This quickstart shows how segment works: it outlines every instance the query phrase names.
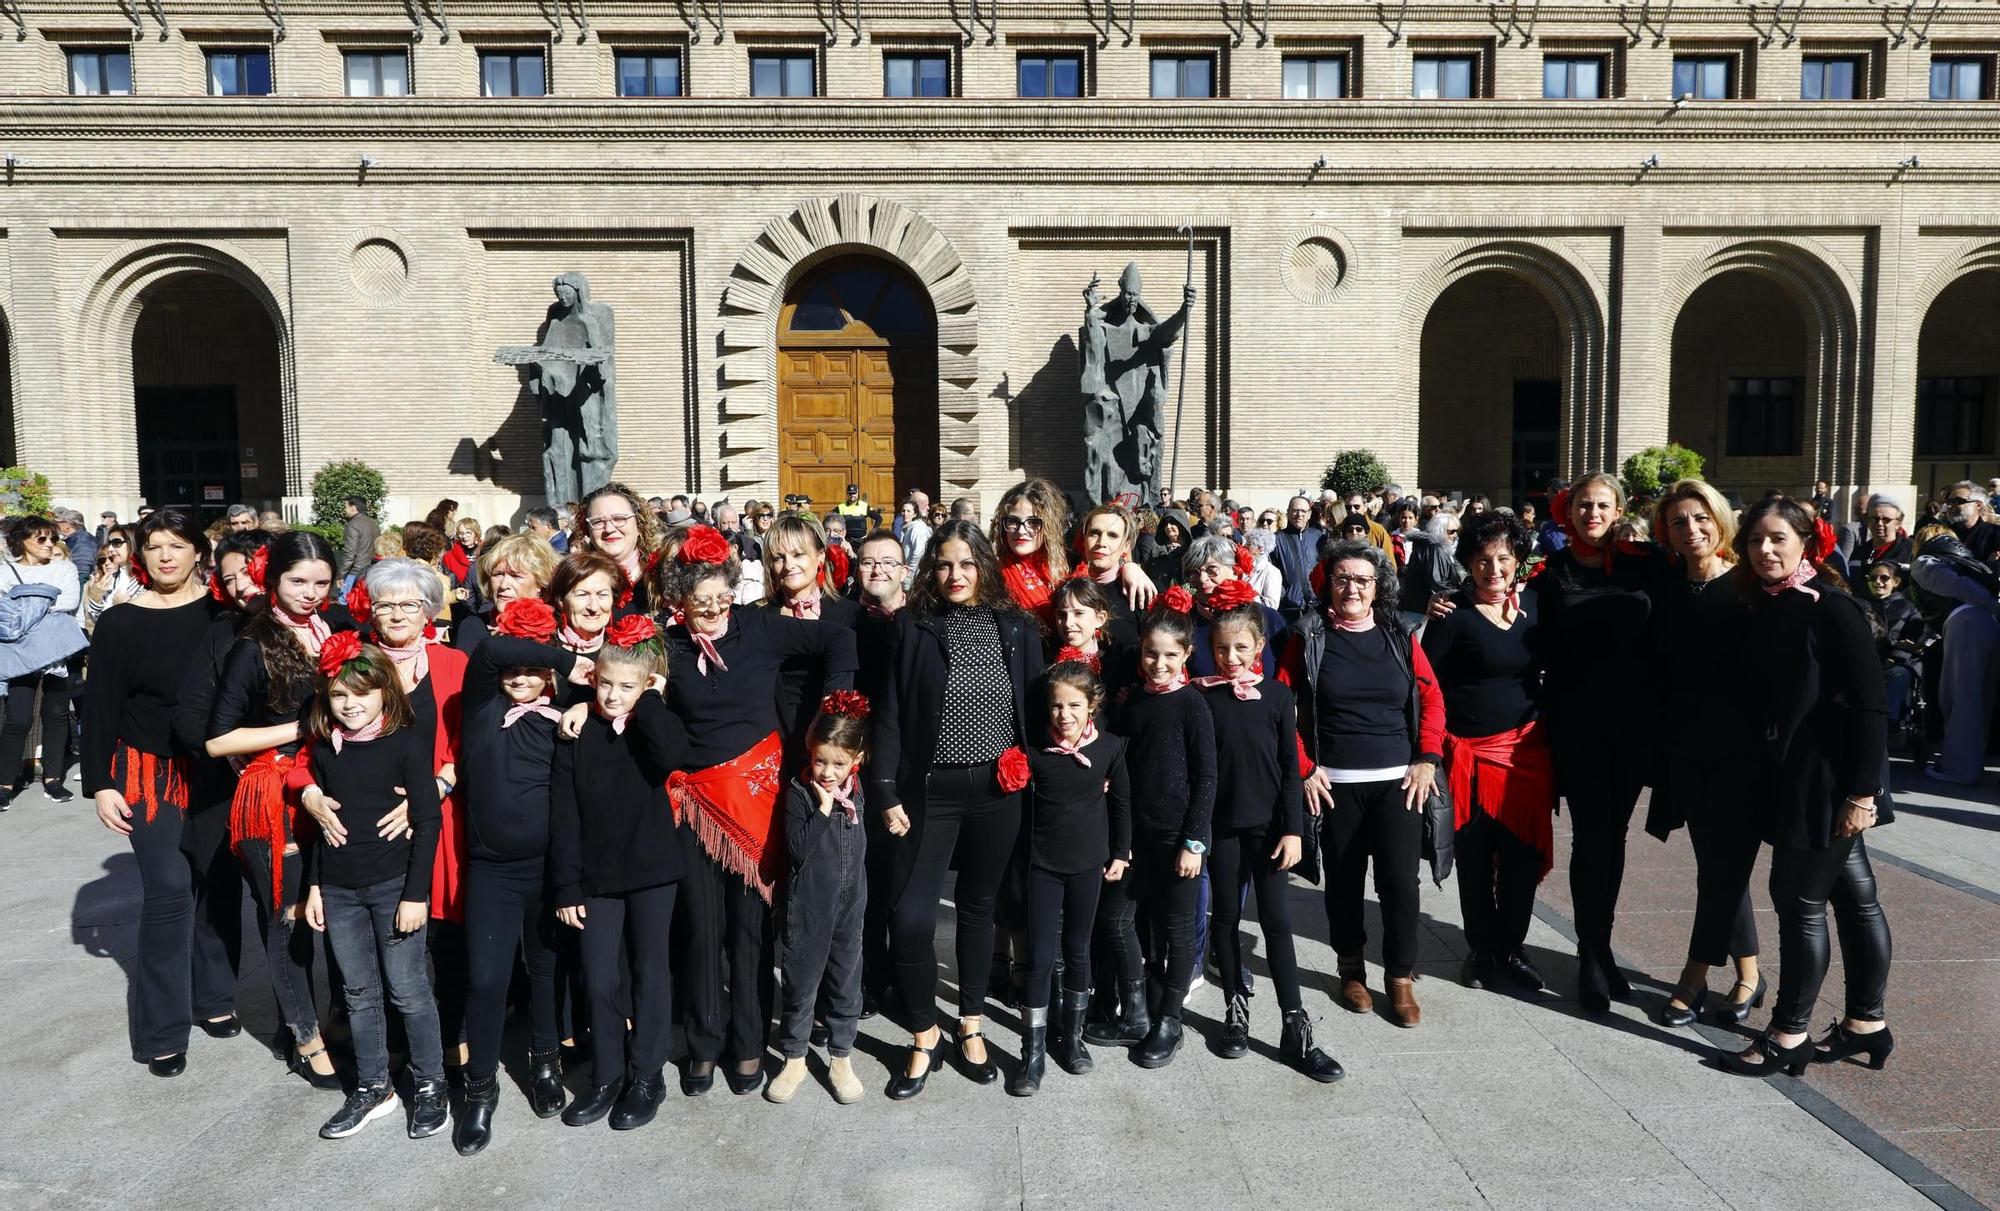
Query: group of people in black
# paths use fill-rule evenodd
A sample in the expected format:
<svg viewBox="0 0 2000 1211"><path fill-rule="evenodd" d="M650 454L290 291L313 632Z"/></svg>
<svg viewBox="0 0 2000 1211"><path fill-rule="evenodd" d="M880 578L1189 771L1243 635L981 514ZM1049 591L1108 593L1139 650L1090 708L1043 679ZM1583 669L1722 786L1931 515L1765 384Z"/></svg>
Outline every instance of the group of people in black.
<svg viewBox="0 0 2000 1211"><path fill-rule="evenodd" d="M1887 817L1884 683L1867 614L1832 572L1810 511L1780 496L1737 514L1701 480L1677 482L1652 506L1657 545L1614 537L1627 503L1616 478L1588 475L1551 502L1568 542L1539 560L1522 521L1503 510L1465 519L1454 547L1464 586L1422 602L1400 600L1395 559L1363 534L1326 536L1307 572L1309 609L1275 611L1253 585L1256 554L1223 534L1189 535L1176 567L1134 561L1135 518L1115 502L1076 516L1043 480L1008 489L988 525L939 524L915 566L887 531L834 547L810 513L782 514L762 537L762 577L745 578L739 546L705 524L663 528L641 498L614 483L582 502L568 554L525 534L485 543L475 571L485 612L452 622L435 568L383 558L339 601L335 553L315 534L232 533L216 548L183 512L158 510L135 533L145 592L106 611L95 634L83 777L105 826L130 838L144 882L133 1055L161 1077L184 1071L191 1031L234 1036L242 888L250 887L291 1067L313 1087L348 1091L320 1134L338 1139L399 1110L390 1046L407 1055L409 1134L451 1133L467 1155L491 1141L510 989L526 988L528 1102L536 1115L630 1130L657 1115L677 1055L680 1092L796 1097L824 1045L827 1089L843 1105L865 1096L851 1059L860 1019L887 1011L912 1031L886 1095L918 1097L950 1048L971 1081L1002 1081L986 1029L990 996L1019 1008L1020 1046L1005 1091L1032 1097L1054 1066L1081 1076L1111 1047L1148 1069L1170 1065L1184 1044L1183 1005L1211 962L1225 1008L1208 1044L1231 1059L1251 1049L1243 916L1253 893L1286 1064L1319 1083L1342 1078L1304 1006L1291 917L1293 876L1321 884L1343 1009L1372 1012L1363 894L1371 862L1381 909L1384 1016L1415 1028L1419 866L1456 867L1470 986L1545 987L1525 942L1537 886L1554 864L1557 808L1568 811L1580 1005L1597 1014L1633 992L1612 951L1628 828L1647 785L1649 833L1688 827L1699 869L1687 965L1660 1020L1685 1025L1709 1007L1711 968L1734 965L1712 1013L1739 1023L1767 997L1748 885L1766 843L1784 968L1769 1029L1721 1064L1751 1074L1864 1055L1879 1068L1894 1044L1883 1015L1890 942L1862 838ZM1828 905L1842 936L1847 1014L1816 1041L1807 1022L1829 963ZM948 881L954 921L956 1014L940 1020L937 934ZM320 962L340 992L323 1022L313 980ZM589 1068L574 1097L562 1082L565 1043ZM351 1071L337 1069L326 1039L346 1036Z"/></svg>

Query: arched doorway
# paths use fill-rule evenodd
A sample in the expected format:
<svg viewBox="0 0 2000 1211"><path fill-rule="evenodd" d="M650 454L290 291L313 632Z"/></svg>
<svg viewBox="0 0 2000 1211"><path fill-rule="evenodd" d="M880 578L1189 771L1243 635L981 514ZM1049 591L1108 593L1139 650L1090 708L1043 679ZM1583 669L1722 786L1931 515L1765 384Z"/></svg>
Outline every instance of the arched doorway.
<svg viewBox="0 0 2000 1211"><path fill-rule="evenodd" d="M777 323L779 482L782 496L805 495L817 512L843 501L847 483L858 484L864 497L888 513L911 488L936 489L939 480L937 321L931 298L915 278L885 258L854 254L830 260L801 275L788 292Z"/></svg>
<svg viewBox="0 0 2000 1211"><path fill-rule="evenodd" d="M2000 316L2000 270L1978 270L1959 277L1938 294L1926 311L1919 336L1916 401L1915 483L1925 495L1960 479L1983 480L2000 473L2000 421L1995 414L2000 398Z"/></svg>
<svg viewBox="0 0 2000 1211"><path fill-rule="evenodd" d="M1737 268L1710 278L1689 296L1676 318L1672 335L1668 437L1705 457L1704 477L1722 490L1736 490L1750 500L1771 488L1797 493L1811 488L1820 392L1812 330L1798 300L1778 278L1753 270Z"/></svg>
<svg viewBox="0 0 2000 1211"><path fill-rule="evenodd" d="M1569 343L1556 311L1534 284L1506 270L1482 270L1457 279L1440 294L1425 317L1420 340L1418 481L1426 491L1488 494L1498 503L1515 504L1539 493L1560 473Z"/></svg>
<svg viewBox="0 0 2000 1211"><path fill-rule="evenodd" d="M166 277L144 288L132 341L133 384L141 495L148 503L192 508L205 522L237 502L277 510L285 493L283 413L279 340L268 309L249 290L222 274L190 270Z"/></svg>

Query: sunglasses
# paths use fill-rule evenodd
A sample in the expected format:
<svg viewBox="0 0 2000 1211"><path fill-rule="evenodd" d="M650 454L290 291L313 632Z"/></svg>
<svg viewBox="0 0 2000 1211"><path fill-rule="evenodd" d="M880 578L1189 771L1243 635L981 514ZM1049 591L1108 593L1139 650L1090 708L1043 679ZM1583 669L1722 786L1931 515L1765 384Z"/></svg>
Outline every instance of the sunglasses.
<svg viewBox="0 0 2000 1211"><path fill-rule="evenodd" d="M1002 529L1009 532L1041 532L1044 527L1044 520L1038 516L1020 517L1010 516L1002 520Z"/></svg>
<svg viewBox="0 0 2000 1211"><path fill-rule="evenodd" d="M105 545L109 547L124 547L128 545L126 540L122 538L108 539Z"/></svg>

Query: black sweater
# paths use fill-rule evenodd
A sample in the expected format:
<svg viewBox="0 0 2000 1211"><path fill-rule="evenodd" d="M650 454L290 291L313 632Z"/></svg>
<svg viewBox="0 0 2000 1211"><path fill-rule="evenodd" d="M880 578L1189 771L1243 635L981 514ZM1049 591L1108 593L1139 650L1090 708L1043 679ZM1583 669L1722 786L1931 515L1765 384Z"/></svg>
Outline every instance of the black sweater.
<svg viewBox="0 0 2000 1211"><path fill-rule="evenodd" d="M684 875L683 843L674 821L664 782L670 771L685 764L670 758L687 747L682 724L655 693L647 692L631 712L624 735L593 709L577 741L557 747L551 771L551 874L558 908L581 905L586 897L614 895L677 882Z"/></svg>
<svg viewBox="0 0 2000 1211"><path fill-rule="evenodd" d="M152 609L127 602L109 608L98 621L90 651L89 691L84 698L82 724L82 788L86 796L114 787L111 770L114 753L121 743L162 758L201 750L199 740L192 747L174 733L172 724L182 685L219 606L204 596L192 602L165 609Z"/></svg>
<svg viewBox="0 0 2000 1211"><path fill-rule="evenodd" d="M1558 788L1567 798L1637 792L1652 763L1645 746L1606 743L1605 713L1629 687L1650 684L1650 595L1660 576L1671 574L1658 550L1650 545L1612 552L1612 571L1583 566L1569 547L1552 555L1527 586L1537 596L1546 648L1544 691L1541 706L1555 755Z"/></svg>
<svg viewBox="0 0 2000 1211"><path fill-rule="evenodd" d="M434 856L443 823L434 774L434 731L408 725L373 741L347 741L337 754L329 741L313 739L310 753L314 781L325 796L339 805L334 813L347 833L347 841L338 847L322 843L306 847L308 883L357 889L401 877L403 901L421 902L429 899ZM409 820L415 835L384 839L377 834L376 823L406 797L410 806Z"/></svg>
<svg viewBox="0 0 2000 1211"><path fill-rule="evenodd" d="M781 664L777 690L777 706L789 773L803 764L806 734L825 694L834 689L852 688L859 657L850 661L843 673L830 668L829 647L815 652L789 655ZM819 619L793 619L801 624L818 629L843 629L858 636L864 607L850 599L823 594ZM791 618L773 599L751 608L775 617ZM749 611L736 611L738 617Z"/></svg>
<svg viewBox="0 0 2000 1211"><path fill-rule="evenodd" d="M1131 859L1131 791L1125 756L1126 742L1118 735L1102 732L1081 750L1091 763L1087 769L1068 754L1046 752L1041 742L1028 751L1032 798L1031 861L1034 866L1067 876L1105 867L1112 858Z"/></svg>
<svg viewBox="0 0 2000 1211"><path fill-rule="evenodd" d="M1209 844L1216 794L1216 735L1209 707L1199 692L1187 687L1165 694L1146 693L1142 688L1133 688L1118 711L1113 730L1128 740L1127 761L1131 781L1134 835L1139 841Z"/></svg>
<svg viewBox="0 0 2000 1211"><path fill-rule="evenodd" d="M1348 770L1377 770L1406 765L1411 760L1407 708L1414 689L1390 645L1408 641L1390 628L1379 625L1364 632L1327 629L1316 686L1317 763L1324 767Z"/></svg>
<svg viewBox="0 0 2000 1211"><path fill-rule="evenodd" d="M711 666L705 675L699 668L700 651L683 625L666 629L669 673L666 702L685 727L686 769L712 768L743 754L774 732L784 733L780 689L784 664L793 658L815 662L821 674L822 692L852 688L855 668L855 634L851 628L789 618L755 608L733 609L727 633L714 645L728 671Z"/></svg>
<svg viewBox="0 0 2000 1211"><path fill-rule="evenodd" d="M1213 828L1217 833L1277 829L1276 835L1303 836L1303 788L1298 766L1296 706L1292 691L1274 677L1266 677L1257 687L1260 697L1241 701L1226 684L1202 692L1213 721L1216 757L1216 789Z"/></svg>
<svg viewBox="0 0 2000 1211"><path fill-rule="evenodd" d="M1423 631L1422 643L1444 696L1447 731L1456 736L1475 739L1517 729L1537 717L1542 664L1541 606L1536 594L1521 594L1521 611L1505 630L1479 611L1472 591L1463 588L1450 598L1456 608L1446 616L1429 620Z"/></svg>
<svg viewBox="0 0 2000 1211"><path fill-rule="evenodd" d="M550 845L551 770L558 745L556 722L538 714L522 715L511 728L501 726L512 704L499 685L505 671L515 667L552 667L559 679L567 679L578 658L573 652L504 635L488 634L470 656L461 694L462 718L458 765L460 797L466 808L466 832L471 857L489 861L513 861L546 857Z"/></svg>

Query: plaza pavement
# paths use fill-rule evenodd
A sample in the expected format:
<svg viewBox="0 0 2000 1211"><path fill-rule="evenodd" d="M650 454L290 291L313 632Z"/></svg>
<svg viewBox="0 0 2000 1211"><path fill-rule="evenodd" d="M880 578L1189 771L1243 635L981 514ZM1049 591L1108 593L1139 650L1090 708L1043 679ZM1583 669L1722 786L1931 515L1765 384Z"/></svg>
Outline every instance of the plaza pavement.
<svg viewBox="0 0 2000 1211"><path fill-rule="evenodd" d="M1319 1087L1276 1062L1277 1013L1265 979L1253 1003L1253 1054L1228 1062L1205 1050L1222 1002L1212 985L1194 997L1188 1047L1169 1069L1148 1073L1101 1047L1095 1074L1075 1079L1051 1068L1040 1097L1019 1101L946 1070L916 1102L891 1104L881 1093L901 1037L884 1018L866 1022L857 1065L870 1089L861 1105L839 1108L817 1081L785 1108L718 1090L697 1101L672 1093L657 1123L631 1134L533 1119L517 1088L507 1088L488 1151L460 1159L445 1136L413 1142L390 1120L337 1144L314 1136L339 1099L290 1077L264 1046L276 1023L263 973L248 959L241 989L247 1035L221 1042L196 1034L186 1076L158 1081L129 1059L125 974L140 897L130 850L98 826L86 802L52 806L34 789L0 817L0 1083L9 1111L0 1132L0 1208L638 1207L781 1208L1215 1207L1896 1209L2000 1203L2000 1030L1990 1008L2000 996L2000 820L1993 792L1955 799L1912 793L1902 821L1874 836L1882 891L1898 942L1889 1007L1900 1045L1885 1073L1818 1066L1803 1079L1753 1080L1720 1073L1706 1059L1726 1030L1665 1031L1649 1020L1680 965L1692 903L1692 866L1683 833L1664 846L1634 829L1617 941L1622 957L1644 974L1638 1001L1597 1022L1576 1011L1562 857L1544 889L1529 947L1555 989L1538 999L1462 989L1453 978L1462 949L1455 888L1423 888L1422 1027L1401 1031L1382 1016L1354 1017L1330 1005L1332 961L1316 889L1295 885L1293 908L1319 1040L1348 1067L1342 1084ZM1015 1055L1014 1016L1002 1011L991 1022L1005 1064ZM1838 964L1814 1026L1838 1015ZM1759 912L1775 971L1775 920ZM1382 984L1371 945L1370 985Z"/></svg>

